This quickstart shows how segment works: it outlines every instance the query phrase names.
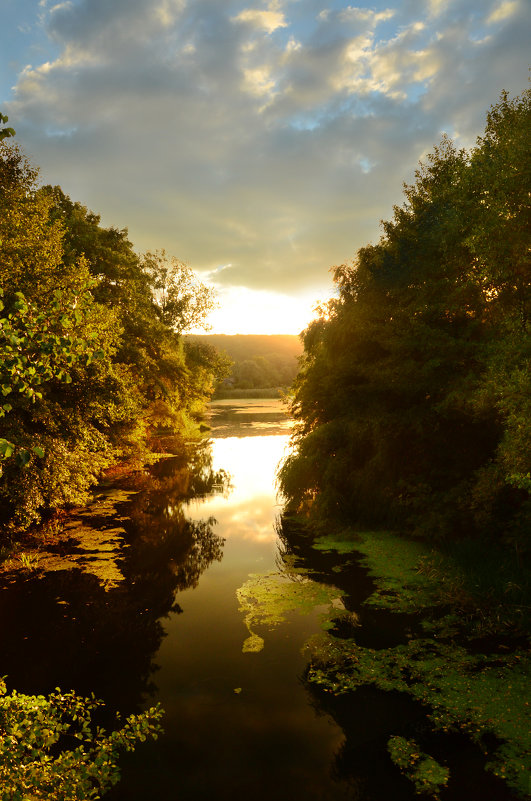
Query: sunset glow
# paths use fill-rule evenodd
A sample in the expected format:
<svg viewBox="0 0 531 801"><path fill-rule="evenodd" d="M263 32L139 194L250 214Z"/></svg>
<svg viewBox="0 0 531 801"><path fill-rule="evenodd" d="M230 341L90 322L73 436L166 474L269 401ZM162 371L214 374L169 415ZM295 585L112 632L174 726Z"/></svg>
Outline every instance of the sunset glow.
<svg viewBox="0 0 531 801"><path fill-rule="evenodd" d="M330 268L353 259L360 247L379 241L381 219L388 219L400 198L403 182L412 182L418 164L447 133L462 147L471 147L484 127L485 112L503 90L517 95L527 82L530 15L526 0L431 0L425 3L383 2L354 6L335 0L326 4L271 0L257 4L239 0L164 0L68 1L7 0L3 4L0 85L0 111L8 114L21 148L41 171L41 182L60 186L72 198L101 216L102 225L126 229L137 253L164 249L218 288L221 308L210 317L213 333L298 333L311 320L313 306L331 293Z"/></svg>
<svg viewBox="0 0 531 801"><path fill-rule="evenodd" d="M211 327L208 333L239 334L266 334L278 333L299 335L316 315L314 311L316 304L326 296L324 287L321 296L302 293L298 296L290 296L272 292L251 290L244 287L235 287L218 290L219 307L210 314L208 322ZM202 333L199 329L195 333Z"/></svg>

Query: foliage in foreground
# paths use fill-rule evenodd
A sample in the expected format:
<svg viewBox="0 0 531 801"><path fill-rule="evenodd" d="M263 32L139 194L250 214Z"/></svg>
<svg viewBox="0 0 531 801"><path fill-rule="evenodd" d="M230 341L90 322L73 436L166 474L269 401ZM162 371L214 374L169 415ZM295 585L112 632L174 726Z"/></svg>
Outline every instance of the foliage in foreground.
<svg viewBox="0 0 531 801"><path fill-rule="evenodd" d="M293 510L312 510L313 519L335 519L362 527L406 528L432 540L456 539L480 532L497 539L521 558L528 546L531 527L531 332L529 325L531 282L528 253L530 222L529 189L531 90L511 101L505 93L488 114L485 132L470 153L455 148L446 138L417 170L415 184L405 187L405 205L397 207L378 244L360 249L355 263L334 269L338 295L304 333L305 352L293 392L292 411L297 421L293 450L280 471L280 485Z"/></svg>
<svg viewBox="0 0 531 801"><path fill-rule="evenodd" d="M162 712L158 706L140 714L129 716L120 727L109 733L94 724L93 715L103 703L93 698L78 697L74 692L63 693L58 689L47 697L25 695L14 692L7 694L4 681L0 683L0 801L27 801L31 799L45 799L49 801L85 801L98 798L119 781L118 757L122 751L132 751L139 742L157 738L161 731L160 723Z"/></svg>

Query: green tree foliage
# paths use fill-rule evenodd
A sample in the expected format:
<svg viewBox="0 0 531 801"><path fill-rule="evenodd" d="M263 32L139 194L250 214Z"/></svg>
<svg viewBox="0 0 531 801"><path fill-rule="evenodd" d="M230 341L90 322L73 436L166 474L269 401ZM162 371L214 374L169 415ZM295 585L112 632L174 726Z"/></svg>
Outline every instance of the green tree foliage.
<svg viewBox="0 0 531 801"><path fill-rule="evenodd" d="M187 341L208 343L225 353L232 362L232 367L221 387L222 391L226 389L257 389L287 387L294 381L298 367L298 359L302 352L302 347L299 337L288 335L211 335L207 336L187 336Z"/></svg>
<svg viewBox="0 0 531 801"><path fill-rule="evenodd" d="M15 135L14 129L10 127L5 126L0 129L0 141ZM8 122L8 117L0 113L0 124Z"/></svg>
<svg viewBox="0 0 531 801"><path fill-rule="evenodd" d="M14 691L7 695L5 683L0 681L0 800L5 801L24 801L28 799L45 799L49 801L72 801L98 799L119 780L118 757L124 751L132 751L137 743L150 739L156 739L161 730L160 723L162 713L159 707L154 707L142 714L129 716L120 727L109 733L94 724L93 715L102 704L94 698L81 698L73 692L63 693L58 689L47 697L20 694Z"/></svg>
<svg viewBox="0 0 531 801"><path fill-rule="evenodd" d="M46 384L53 380L67 384L72 382L71 369L81 361L87 367L94 358L99 359L106 355L95 331L86 336L80 335L78 329L86 318L92 301L87 284L80 283L77 288L71 287L68 295L55 289L52 302L43 310L27 302L22 292L15 294L11 313L0 319L0 389L4 398L13 401L4 403L0 409L0 418L13 411L13 404L20 409L30 403L41 401ZM16 449L16 445L0 437L0 459L10 458ZM31 451L19 449L17 455L18 466L24 466L31 458ZM35 444L31 450L42 459L45 451ZM4 304L0 300L0 311L4 309ZM3 467L0 462L0 476ZM0 289L0 298L4 292Z"/></svg>
<svg viewBox="0 0 531 801"><path fill-rule="evenodd" d="M170 348L174 346L174 341L168 344L170 331L161 323L154 304L152 285L128 237L128 229L104 228L100 223L100 217L78 202L74 202L58 187L45 186L39 191L51 201L51 217L63 227L64 261L72 266L82 257L94 282L92 293L99 303L112 309L118 317L123 333L118 346L117 360L128 365L134 372L136 380L146 385L156 383L159 364L166 346Z"/></svg>
<svg viewBox="0 0 531 801"><path fill-rule="evenodd" d="M155 303L162 322L170 328L180 334L193 328L203 325L207 315L215 306L215 294L213 289L206 286L199 280L191 268L174 258L169 258L164 250L160 250L153 253L149 252L145 254L143 262L143 269L149 277L154 294Z"/></svg>
<svg viewBox="0 0 531 801"><path fill-rule="evenodd" d="M38 170L32 167L17 145L0 141L0 283L7 297L17 291L22 292L30 300L34 297L48 297L55 289L67 287L73 271L67 272L62 265L62 228L50 219L51 200L37 190Z"/></svg>
<svg viewBox="0 0 531 801"><path fill-rule="evenodd" d="M133 249L125 229L103 228L99 216L67 197L59 187L38 187L38 174L15 144L0 141L0 286L3 302L0 326L0 375L2 390L0 417L0 460L4 471L0 484L0 528L13 532L27 527L45 513L69 504L82 504L103 469L120 459L142 457L149 439L161 426L190 429L192 419L212 393L214 383L224 367L212 350L187 348L179 332L187 325L199 323L210 307L211 295L186 269L178 313L174 304L171 318L160 308L156 278ZM178 277L172 273L175 292Z"/></svg>
<svg viewBox="0 0 531 801"><path fill-rule="evenodd" d="M521 541L530 522L531 425L529 383L531 346L528 323L530 275L528 256L530 92L511 101L505 94L489 113L485 134L472 152L458 151L446 137L418 169L415 184L405 187L405 202L383 226L384 234L377 245L361 248L354 263L334 269L338 295L304 333L305 354L295 383L292 408L298 422L294 451L280 471L281 487L294 508L312 507L316 515L340 517L363 524L406 525L431 536L448 537L475 530L490 531Z"/></svg>

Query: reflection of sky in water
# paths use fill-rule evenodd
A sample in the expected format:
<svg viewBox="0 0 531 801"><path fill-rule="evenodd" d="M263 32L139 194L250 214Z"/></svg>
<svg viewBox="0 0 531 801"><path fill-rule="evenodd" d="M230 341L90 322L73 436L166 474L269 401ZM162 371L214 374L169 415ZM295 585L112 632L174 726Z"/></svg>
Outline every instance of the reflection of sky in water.
<svg viewBox="0 0 531 801"><path fill-rule="evenodd" d="M272 525L280 509L275 503L275 491L274 479L277 466L286 453L289 440L287 435L257 436L247 438L236 437L213 439L212 444L214 470L222 469L230 474L232 488L228 497L221 495L215 495L202 501L190 502L189 507L193 517L200 517L214 516L218 522L217 532L228 539L236 538L261 542L273 542L277 537Z"/></svg>
<svg viewBox="0 0 531 801"><path fill-rule="evenodd" d="M113 801L165 801L176 798L182 801L196 801L200 798L241 799L251 796L258 801L279 798L303 797L308 801L342 801L350 796L330 775L330 766L344 739L341 729L326 715L316 715L300 678L307 662L300 650L305 640L318 630L318 615L295 615L271 631L259 625L259 634L265 638L265 648L259 653L242 653L243 644L249 634L236 592L252 574L278 570L278 544L273 522L282 509L275 498L275 472L288 447L289 435L273 433L268 425L269 435L216 437L212 441L213 469L230 473L232 489L224 495L219 494L187 503L186 516L197 521L215 517L214 533L225 539L222 561L215 561L203 572L197 585L176 593L176 600L181 611L170 613L163 621L165 636L156 656L156 696L165 710L165 734L153 760L142 761L135 759L113 795Z"/></svg>

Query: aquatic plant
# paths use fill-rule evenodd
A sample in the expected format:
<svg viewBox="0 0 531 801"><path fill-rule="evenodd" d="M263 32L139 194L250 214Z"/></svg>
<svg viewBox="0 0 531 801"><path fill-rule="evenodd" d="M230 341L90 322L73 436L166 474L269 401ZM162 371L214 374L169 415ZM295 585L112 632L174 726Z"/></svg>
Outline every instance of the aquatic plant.
<svg viewBox="0 0 531 801"><path fill-rule="evenodd" d="M431 606L437 599L437 587L420 569L423 560L432 554L431 546L384 531L356 532L347 530L333 535L318 536L313 543L313 548L325 552L334 551L341 555L352 553L361 554L360 564L368 568L369 576L378 579L375 591L366 601L367 605L403 612L413 612L424 606Z"/></svg>
<svg viewBox="0 0 531 801"><path fill-rule="evenodd" d="M342 605L340 599L340 592L336 588L313 581L299 569L288 576L284 571L273 571L262 574L251 574L248 580L236 592L240 606L238 610L245 613L244 621L250 634L243 644L243 652L259 652L264 646L264 640L252 630L256 626L267 626L270 630L285 621L289 613L296 611L302 614L309 614L319 607L341 609Z"/></svg>
<svg viewBox="0 0 531 801"><path fill-rule="evenodd" d="M17 557L23 567L29 570L37 569L40 559L38 553L34 553L20 552Z"/></svg>
<svg viewBox="0 0 531 801"><path fill-rule="evenodd" d="M414 740L408 740L399 736L392 736L388 742L388 750L392 760L406 777L412 781L417 793L429 795L438 799L440 790L446 787L450 773L448 768L441 765L431 756L421 751Z"/></svg>

